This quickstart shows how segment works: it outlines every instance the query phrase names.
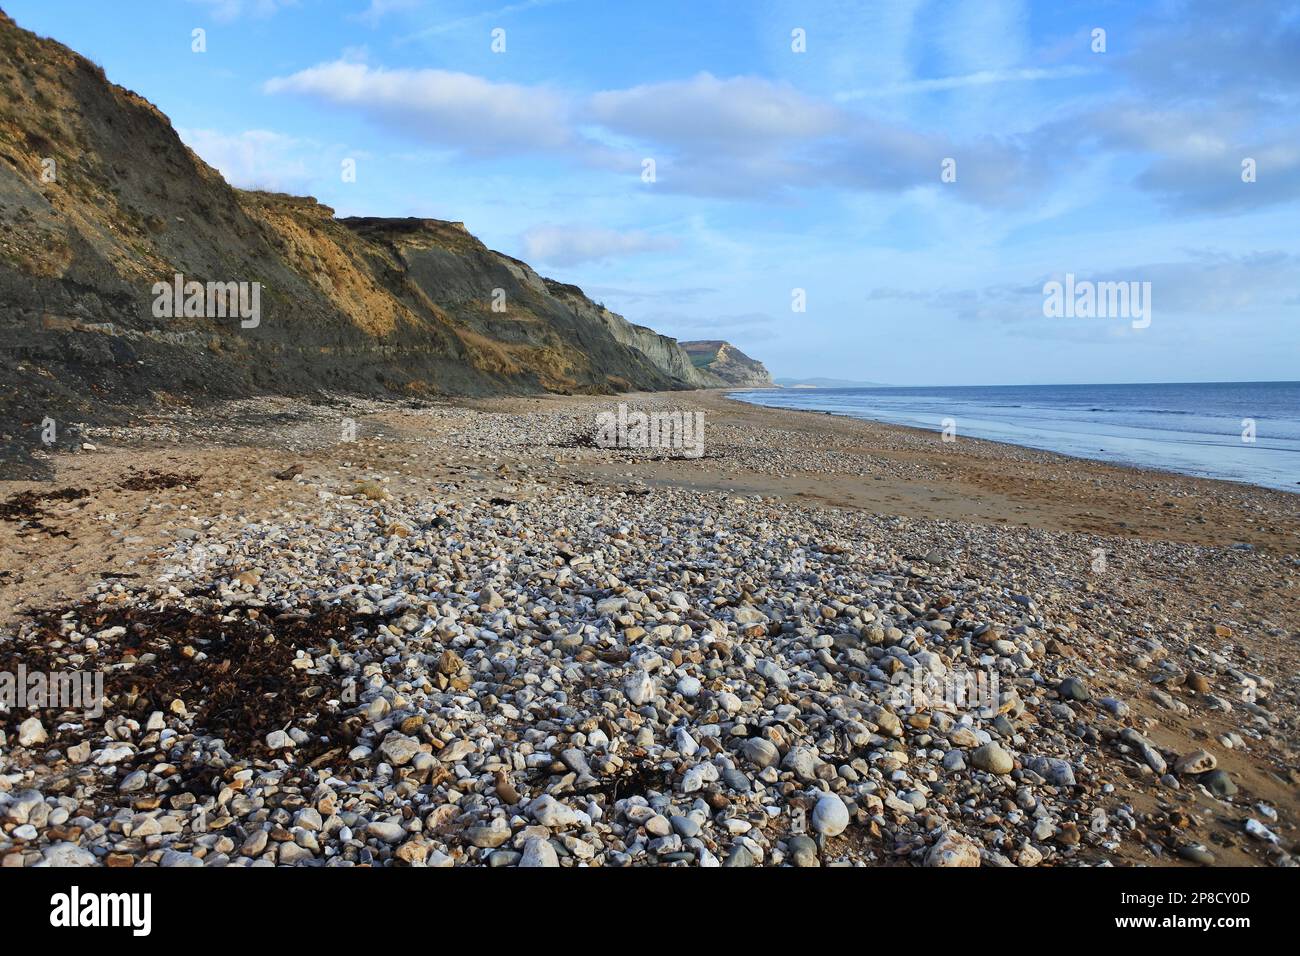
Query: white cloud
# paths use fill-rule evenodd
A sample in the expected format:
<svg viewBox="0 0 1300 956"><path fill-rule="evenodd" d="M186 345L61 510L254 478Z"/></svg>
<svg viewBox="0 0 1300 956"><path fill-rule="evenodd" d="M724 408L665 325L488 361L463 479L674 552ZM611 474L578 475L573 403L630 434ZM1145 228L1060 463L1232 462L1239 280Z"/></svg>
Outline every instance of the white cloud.
<svg viewBox="0 0 1300 956"><path fill-rule="evenodd" d="M1172 311L1207 315L1226 325L1241 325L1246 314L1289 312L1288 300L1300 283L1300 256L1277 250L1255 252L1242 255L1232 255L1216 250L1192 250L1190 260L1147 264L1133 270L1137 278L1151 282L1161 307Z"/></svg>
<svg viewBox="0 0 1300 956"><path fill-rule="evenodd" d="M251 130L230 134L204 129L177 129L178 136L203 160L218 170L229 183L240 188L285 192L308 192L313 171L304 157L317 152L316 145L292 137L266 130Z"/></svg>
<svg viewBox="0 0 1300 956"><path fill-rule="evenodd" d="M1244 114L1207 107L1166 110L1144 109L1138 101L1127 101L1111 108L1099 109L1069 120L1069 131L1095 138L1105 149L1142 154L1150 163L1133 181L1139 188L1156 195L1176 211L1236 212L1294 201L1300 194L1300 128L1292 124L1276 130L1254 127ZM1242 163L1247 157L1256 161L1258 178L1253 182L1242 181Z"/></svg>
<svg viewBox="0 0 1300 956"><path fill-rule="evenodd" d="M679 242L671 237L657 236L641 231L621 232L603 228L569 225L540 225L525 232L521 237L525 260L560 266L570 266L580 263L675 249Z"/></svg>
<svg viewBox="0 0 1300 956"><path fill-rule="evenodd" d="M640 173L643 156L655 159L658 191L723 198L788 199L798 190L824 187L897 193L937 182L941 159L960 154L968 159L956 197L985 205L1005 205L1037 181L1026 169L1023 151L1012 142L976 141L959 143L897 123L888 123L805 94L787 84L749 76L718 78L705 71L691 78L596 93L585 99L541 86L494 82L475 75L436 69L389 69L344 57L265 82L265 92L303 94L352 111L404 133L466 155L506 155L544 151L565 155L585 166L624 175Z"/></svg>
<svg viewBox="0 0 1300 956"><path fill-rule="evenodd" d="M589 113L606 128L628 135L683 146L705 146L737 153L783 141L810 139L834 131L840 118L833 107L802 94L787 85L752 77L720 79L706 72L687 80L643 85L624 90L597 93L589 100Z"/></svg>
<svg viewBox="0 0 1300 956"><path fill-rule="evenodd" d="M464 73L433 69L389 69L340 60L308 68L288 76L269 80L263 88L269 93L296 93L355 108L415 136L472 153L492 153L528 149L557 149L573 143L573 135L568 118L569 108L565 97L544 88L494 82Z"/></svg>

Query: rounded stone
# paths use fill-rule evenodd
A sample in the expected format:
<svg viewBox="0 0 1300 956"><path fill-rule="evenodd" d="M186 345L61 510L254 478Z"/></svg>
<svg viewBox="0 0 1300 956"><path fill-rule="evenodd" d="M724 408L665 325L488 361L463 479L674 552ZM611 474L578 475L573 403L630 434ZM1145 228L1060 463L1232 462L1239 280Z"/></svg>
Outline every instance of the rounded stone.
<svg viewBox="0 0 1300 956"><path fill-rule="evenodd" d="M685 676L680 679L676 686L677 693L681 696L690 699L698 697L702 689L702 685L699 679L692 676Z"/></svg>
<svg viewBox="0 0 1300 956"><path fill-rule="evenodd" d="M1174 770L1179 775L1190 774L1207 773L1216 769L1217 765L1217 759L1214 755L1203 749L1198 749L1180 757L1175 763Z"/></svg>
<svg viewBox="0 0 1300 956"><path fill-rule="evenodd" d="M925 862L926 867L980 867L981 859L978 846L966 837L948 830L936 843L927 854Z"/></svg>
<svg viewBox="0 0 1300 956"><path fill-rule="evenodd" d="M761 769L776 764L780 759L779 751L771 741L757 737L746 740L742 745L741 750L746 759Z"/></svg>
<svg viewBox="0 0 1300 956"><path fill-rule="evenodd" d="M47 732L39 719L33 716L23 721L18 727L18 742L21 747L32 747L44 743L48 740Z"/></svg>
<svg viewBox="0 0 1300 956"><path fill-rule="evenodd" d="M848 808L840 797L834 794L824 794L815 804L811 817L811 824L814 830L828 837L832 837L840 834L848 827L850 820Z"/></svg>
<svg viewBox="0 0 1300 956"><path fill-rule="evenodd" d="M1236 794L1238 789L1227 772L1221 769L1215 769L1198 777L1198 782L1209 790L1215 796L1226 799Z"/></svg>
<svg viewBox="0 0 1300 956"><path fill-rule="evenodd" d="M559 863L557 853L548 840L538 837L531 837L526 843L518 863L518 867L558 867Z"/></svg>
<svg viewBox="0 0 1300 956"><path fill-rule="evenodd" d="M971 762L974 767L995 774L1009 774L1015 765L1011 755L995 743L988 743L976 749L971 756Z"/></svg>
<svg viewBox="0 0 1300 956"><path fill-rule="evenodd" d="M811 748L799 746L790 749L781 763L782 768L791 772L799 779L805 781L814 781L817 760L815 752Z"/></svg>
<svg viewBox="0 0 1300 956"><path fill-rule="evenodd" d="M1213 865L1216 861L1214 854L1201 844L1184 844L1178 848L1178 854L1181 858L1204 865Z"/></svg>
<svg viewBox="0 0 1300 956"><path fill-rule="evenodd" d="M791 837L787 842L788 851L791 864L796 867L805 868L812 868L820 866L816 844L814 840L806 835L800 834Z"/></svg>
<svg viewBox="0 0 1300 956"><path fill-rule="evenodd" d="M693 817L676 815L670 818L670 822L674 831L684 839L688 839L698 836L702 829L700 824Z"/></svg>
<svg viewBox="0 0 1300 956"><path fill-rule="evenodd" d="M636 706L641 706L654 699L656 692L654 681L645 670L638 668L627 675L624 682L624 692L629 702Z"/></svg>
<svg viewBox="0 0 1300 956"><path fill-rule="evenodd" d="M1068 677L1059 684L1057 690L1063 699L1085 702L1091 699L1091 694L1082 679L1075 677Z"/></svg>

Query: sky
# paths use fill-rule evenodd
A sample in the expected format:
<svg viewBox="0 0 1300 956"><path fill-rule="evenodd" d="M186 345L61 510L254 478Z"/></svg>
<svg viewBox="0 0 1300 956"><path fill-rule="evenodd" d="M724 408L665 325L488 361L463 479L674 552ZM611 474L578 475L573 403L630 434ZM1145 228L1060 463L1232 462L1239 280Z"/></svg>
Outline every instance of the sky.
<svg viewBox="0 0 1300 956"><path fill-rule="evenodd" d="M235 185L312 195L343 215L416 216L461 221L490 247L523 259L637 322L682 339L725 338L781 376L822 376L905 385L1271 380L1300 379L1300 2L1070 2L914 0L658 0L652 3L558 0L0 0L19 25L67 44L166 112L184 141ZM1118 282L1149 290L1149 319L1045 315L1046 285Z"/></svg>

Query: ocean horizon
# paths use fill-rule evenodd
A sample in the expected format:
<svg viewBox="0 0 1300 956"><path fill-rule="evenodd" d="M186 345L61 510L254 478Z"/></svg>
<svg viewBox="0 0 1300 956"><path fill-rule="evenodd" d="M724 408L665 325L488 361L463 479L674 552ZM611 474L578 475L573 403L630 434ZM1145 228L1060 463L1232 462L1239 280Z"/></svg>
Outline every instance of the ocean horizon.
<svg viewBox="0 0 1300 956"><path fill-rule="evenodd" d="M943 432L946 425L956 438L979 438L1101 461L1246 483L1300 494L1300 382L1203 382L1199 383L1158 383L989 386L888 386L735 390L728 393L733 398L760 406L824 412Z"/></svg>

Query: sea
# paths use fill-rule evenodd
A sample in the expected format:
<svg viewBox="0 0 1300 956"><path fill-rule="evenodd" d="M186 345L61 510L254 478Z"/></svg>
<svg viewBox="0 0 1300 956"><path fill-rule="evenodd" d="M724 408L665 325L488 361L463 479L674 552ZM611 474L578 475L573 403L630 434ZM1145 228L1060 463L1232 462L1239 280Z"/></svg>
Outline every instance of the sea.
<svg viewBox="0 0 1300 956"><path fill-rule="evenodd" d="M1300 382L1244 382L1236 383L1165 383L1139 384L759 389L731 392L731 397L762 406L819 411L943 432L946 426L957 437L981 438L1092 459L1234 481L1300 493Z"/></svg>

